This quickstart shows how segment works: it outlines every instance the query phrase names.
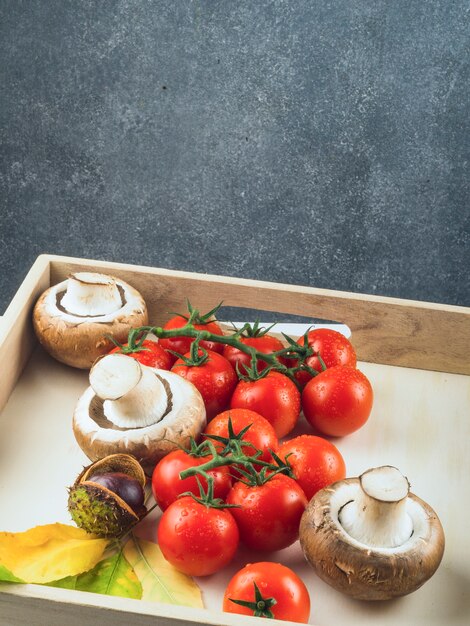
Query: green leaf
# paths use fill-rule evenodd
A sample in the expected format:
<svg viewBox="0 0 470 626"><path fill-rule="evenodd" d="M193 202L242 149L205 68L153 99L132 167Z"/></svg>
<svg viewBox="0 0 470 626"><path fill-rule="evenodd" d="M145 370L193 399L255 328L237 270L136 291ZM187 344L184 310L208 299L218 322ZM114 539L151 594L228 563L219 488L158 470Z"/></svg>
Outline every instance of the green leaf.
<svg viewBox="0 0 470 626"><path fill-rule="evenodd" d="M1 564L0 565L0 581L3 582L24 583L25 581L13 575L6 567Z"/></svg>
<svg viewBox="0 0 470 626"><path fill-rule="evenodd" d="M77 587L77 580L78 576L76 575L74 576L70 576L47 584L47 586L62 588L67 589L71 589L75 590Z"/></svg>
<svg viewBox="0 0 470 626"><path fill-rule="evenodd" d="M204 608L201 591L192 578L180 572L165 560L157 544L143 540L132 535L130 539L126 544L123 551L126 557L133 568L142 584L142 600L162 602L168 604L181 605L200 608Z"/></svg>
<svg viewBox="0 0 470 626"><path fill-rule="evenodd" d="M142 586L134 571L121 550L112 556L101 561L91 570L77 576L68 577L51 584L51 586L116 596L137 599L141 599L142 595Z"/></svg>

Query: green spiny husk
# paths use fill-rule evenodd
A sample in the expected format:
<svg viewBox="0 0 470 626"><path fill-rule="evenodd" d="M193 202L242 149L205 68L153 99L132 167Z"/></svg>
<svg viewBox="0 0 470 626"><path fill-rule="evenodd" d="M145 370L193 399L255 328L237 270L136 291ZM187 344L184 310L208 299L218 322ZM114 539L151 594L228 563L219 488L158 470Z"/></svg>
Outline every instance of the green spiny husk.
<svg viewBox="0 0 470 626"><path fill-rule="evenodd" d="M102 486L91 482L83 482L74 485L69 491L68 508L72 518L79 528L83 528L86 532L95 534L102 537L117 537L123 534L139 521L139 518L125 502L114 493Z"/></svg>

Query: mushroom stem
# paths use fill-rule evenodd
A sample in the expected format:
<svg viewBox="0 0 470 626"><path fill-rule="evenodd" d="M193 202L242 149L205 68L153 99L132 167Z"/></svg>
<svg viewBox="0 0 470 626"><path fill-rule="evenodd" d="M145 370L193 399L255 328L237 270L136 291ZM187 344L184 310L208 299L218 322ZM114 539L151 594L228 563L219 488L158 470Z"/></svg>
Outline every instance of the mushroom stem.
<svg viewBox="0 0 470 626"><path fill-rule="evenodd" d="M406 510L406 502L410 487L408 480L396 468L389 466L384 466L367 471L360 476L360 484L361 488L359 496L342 507L339 513L339 520L345 531L352 537L363 544L373 547L391 548L399 546L409 539L413 531L413 523Z"/></svg>
<svg viewBox="0 0 470 626"><path fill-rule="evenodd" d="M127 356L119 354L112 354L104 357L95 363L90 372L90 383L96 395L103 400L103 411L105 416L117 426L125 428L145 427L156 423L162 419L167 412L170 399L164 385L152 369L141 365L138 361Z"/></svg>
<svg viewBox="0 0 470 626"><path fill-rule="evenodd" d="M61 306L69 313L81 316L96 316L109 314L118 310L122 307L122 299L118 288L115 282L111 277L96 273L88 272L74 273L68 278L66 291L60 302Z"/></svg>

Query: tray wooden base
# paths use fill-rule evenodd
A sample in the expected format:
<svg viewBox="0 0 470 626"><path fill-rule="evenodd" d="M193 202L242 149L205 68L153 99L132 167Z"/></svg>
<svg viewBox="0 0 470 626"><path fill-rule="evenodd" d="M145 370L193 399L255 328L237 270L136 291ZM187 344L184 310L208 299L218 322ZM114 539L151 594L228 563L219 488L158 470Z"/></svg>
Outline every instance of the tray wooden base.
<svg viewBox="0 0 470 626"><path fill-rule="evenodd" d="M428 502L438 513L446 534L446 550L442 564L432 579L413 595L383 603L358 602L342 596L317 578L304 560L298 543L272 556L241 549L234 563L219 574L200 580L207 610L202 611L38 586L0 584L0 624L38 626L102 624L117 626L121 624L175 626L214 624L231 626L255 624L252 618L234 617L220 612L222 591L233 573L247 562L258 560L278 560L296 569L310 589L312 604L311 623L320 625L349 624L373 625L422 624L467 624L470 611L470 535L468 531L470 458L470 376L387 365L368 362L358 366L372 381L375 397L373 412L366 426L349 437L334 440L346 460L348 475L355 476L370 467L386 464L396 465L411 481L412 491ZM66 490L87 460L75 442L71 428L71 418L75 403L87 384L87 373L72 369L50 359L37 344L30 331L29 317L35 299L51 280L58 281L79 262L40 259L41 269L28 277L0 326L0 356L2 364L0 397L6 405L0 415L0 530L18 531L56 521L71 523L66 508ZM262 310L277 305L286 312L307 314L303 304L313 316L343 320L351 327L353 344L361 334L354 316L342 315L348 308L346 296L315 295L305 288L295 301L296 288L286 297L284 288L263 284L260 288L249 283L240 290L238 280L186 275L173 280L167 271L131 269L96 262L93 267L116 273L141 288L152 301L151 309L157 321L164 321L163 311L180 310L186 294L203 310L213 306L225 296L231 304L253 307L260 292ZM147 539L154 539L158 513L144 522L138 532ZM344 302L343 308L322 310L319 302L330 297ZM467 309L449 312L450 320L469 318ZM381 334L386 334L393 318L381 316ZM359 351L371 358L377 346L368 352L362 343ZM302 419L296 433L309 432ZM455 359L453 369L466 370ZM363 300L362 307L379 305ZM395 306L404 311L407 305L402 303ZM351 307L359 307L359 296ZM395 327L386 336L396 335ZM388 353L381 361L392 358Z"/></svg>

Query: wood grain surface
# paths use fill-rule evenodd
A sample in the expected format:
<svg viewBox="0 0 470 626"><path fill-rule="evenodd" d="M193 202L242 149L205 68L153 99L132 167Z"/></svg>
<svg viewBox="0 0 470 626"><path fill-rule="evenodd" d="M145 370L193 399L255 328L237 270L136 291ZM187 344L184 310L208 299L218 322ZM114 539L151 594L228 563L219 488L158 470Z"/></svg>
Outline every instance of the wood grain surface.
<svg viewBox="0 0 470 626"><path fill-rule="evenodd" d="M93 268L103 272L110 272L129 282L143 293L148 305L150 317L155 325L163 324L173 311L184 311L186 299L202 311L208 311L222 301L226 306L249 308L337 321L346 324L352 331L359 360L378 363L454 373L470 374L470 361L468 354L470 343L470 308L342 292L299 286L141 267L51 256L51 280L53 284L65 279L72 272Z"/></svg>

